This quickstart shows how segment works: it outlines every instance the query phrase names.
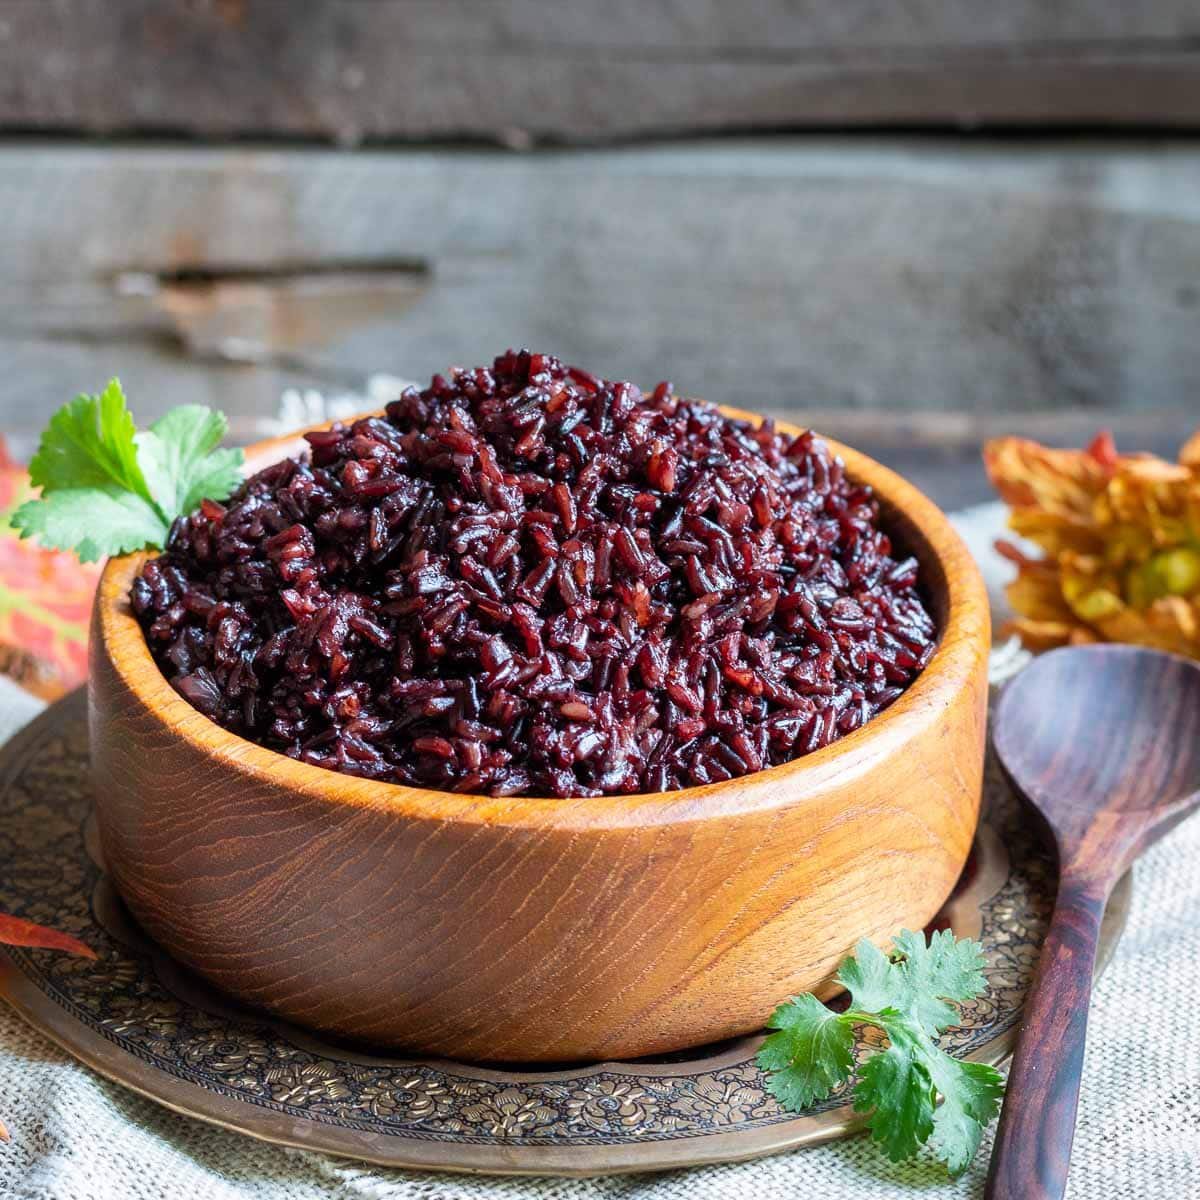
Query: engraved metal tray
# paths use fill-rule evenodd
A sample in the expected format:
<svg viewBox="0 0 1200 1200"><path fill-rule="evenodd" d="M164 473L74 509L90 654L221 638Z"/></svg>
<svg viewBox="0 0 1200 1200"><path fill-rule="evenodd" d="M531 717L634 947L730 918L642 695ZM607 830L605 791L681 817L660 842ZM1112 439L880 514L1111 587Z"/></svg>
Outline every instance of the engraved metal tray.
<svg viewBox="0 0 1200 1200"><path fill-rule="evenodd" d="M98 951L97 962L15 947L0 952L0 993L34 1025L96 1071L176 1110L262 1139L393 1166L497 1173L582 1175L654 1169L747 1158L845 1135L861 1125L841 1092L799 1115L783 1111L765 1089L754 1059L761 1035L651 1059L554 1068L382 1056L327 1041L239 1006L175 963L142 934L105 877L91 816L85 699L80 691L52 707L0 752L0 910L71 932ZM987 956L987 991L963 1011L963 1024L946 1033L944 1044L956 1054L996 1064L1007 1058L1053 900L1056 867L1032 817L989 763L983 822L964 877L936 923L982 940ZM1110 957L1129 909L1130 879L1125 877L1109 905L1100 962Z"/></svg>

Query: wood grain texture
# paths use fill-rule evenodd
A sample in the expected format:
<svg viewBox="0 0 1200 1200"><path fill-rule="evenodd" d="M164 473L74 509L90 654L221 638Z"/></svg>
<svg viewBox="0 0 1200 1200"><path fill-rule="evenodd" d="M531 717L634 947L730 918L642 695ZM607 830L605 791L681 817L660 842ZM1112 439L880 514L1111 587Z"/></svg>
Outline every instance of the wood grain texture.
<svg viewBox="0 0 1200 1200"><path fill-rule="evenodd" d="M1059 1200L1065 1193L1082 1075L1093 970L1105 904L1114 886L1140 852L1200 806L1200 664L1131 646L1097 646L1057 650L1040 658L1007 687L999 705L994 728L995 748L1008 775L1047 821L1058 848L1060 881L1056 906L1024 1013L991 1164L987 1194L989 1200Z"/></svg>
<svg viewBox="0 0 1200 1200"><path fill-rule="evenodd" d="M339 141L468 135L517 141L531 137L586 140L679 131L862 125L1111 124L1195 125L1200 119L1200 18L1185 0L1134 6L1099 0L934 3L879 4L878 0L748 0L733 6L710 0L574 5L548 0L206 0L169 4L156 0L44 0L5 6L0 33L0 122L23 128L100 132L184 132L209 136L271 134Z"/></svg>
<svg viewBox="0 0 1200 1200"><path fill-rule="evenodd" d="M918 929L936 912L959 874L973 837L981 787L989 626L986 596L977 569L940 512L903 480L855 452L839 446L851 474L878 489L892 534L917 555L942 634L938 653L912 688L867 727L803 760L718 786L596 801L464 797L355 780L292 761L221 730L185 703L158 673L126 601L139 556L109 562L98 594L93 623L90 720L94 783L105 858L128 904L150 932L177 957L231 993L302 1024L380 1044L483 1060L547 1061L642 1055L755 1030L777 1002L795 991L829 988L830 973L860 935L884 941L903 925ZM287 442L267 447L257 461L289 450Z"/></svg>
<svg viewBox="0 0 1200 1200"><path fill-rule="evenodd" d="M148 422L176 403L208 403L229 413L240 441L262 438L284 387L361 388L372 370L424 381L450 364L475 364L514 344L543 348L608 376L652 384L667 376L681 389L805 422L819 415L826 433L848 440L872 434L876 411L926 410L925 428L1005 414L1008 433L1028 414L1192 410L1200 387L1200 340L1195 336L1200 276L1200 147L1189 141L985 143L908 138L752 140L526 155L430 148L356 154L270 149L94 148L30 144L0 146L0 356L0 429L26 454L55 406L119 373L140 419Z"/></svg>

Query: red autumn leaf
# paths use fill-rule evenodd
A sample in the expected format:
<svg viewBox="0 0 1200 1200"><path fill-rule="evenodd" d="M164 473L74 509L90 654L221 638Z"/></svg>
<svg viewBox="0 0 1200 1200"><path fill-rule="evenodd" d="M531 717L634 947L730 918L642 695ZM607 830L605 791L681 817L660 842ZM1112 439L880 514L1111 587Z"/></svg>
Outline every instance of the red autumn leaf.
<svg viewBox="0 0 1200 1200"><path fill-rule="evenodd" d="M33 541L21 540L9 520L17 507L33 495L27 472L12 461L0 434L0 671L10 675L26 688L47 700L55 699L86 679L87 624L101 564L80 564L73 554L45 549Z"/></svg>
<svg viewBox="0 0 1200 1200"><path fill-rule="evenodd" d="M95 951L78 939L68 934L47 928L20 918L0 913L0 944L57 950L91 959L97 959Z"/></svg>

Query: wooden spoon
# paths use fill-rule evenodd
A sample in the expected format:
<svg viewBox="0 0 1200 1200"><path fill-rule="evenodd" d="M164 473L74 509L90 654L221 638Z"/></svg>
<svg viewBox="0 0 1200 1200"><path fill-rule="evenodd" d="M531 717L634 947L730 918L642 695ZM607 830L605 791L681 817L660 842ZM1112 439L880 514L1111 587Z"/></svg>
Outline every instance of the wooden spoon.
<svg viewBox="0 0 1200 1200"><path fill-rule="evenodd" d="M1060 858L1057 902L1026 1003L991 1162L986 1195L990 1200L1038 1200L1064 1196L1081 1081L1092 978L1102 916L1110 891L1138 854L1200 805L1200 664L1140 647L1103 645L1056 650L1037 659L1007 686L998 705L993 736L999 760L1014 784L1046 819Z"/></svg>

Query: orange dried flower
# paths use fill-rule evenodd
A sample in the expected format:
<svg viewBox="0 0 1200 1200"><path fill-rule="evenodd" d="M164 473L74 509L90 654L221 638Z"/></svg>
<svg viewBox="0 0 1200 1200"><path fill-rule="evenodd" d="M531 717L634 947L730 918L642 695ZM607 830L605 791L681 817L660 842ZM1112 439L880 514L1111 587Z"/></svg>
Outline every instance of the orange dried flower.
<svg viewBox="0 0 1200 1200"><path fill-rule="evenodd" d="M996 546L1019 570L1007 593L1017 617L1010 626L1030 649L1040 650L1063 644L1097 641L1133 642L1200 659L1200 430L1182 448L1177 464L1146 454L1120 455L1109 434L1102 434L1085 450L1059 450L1014 437L993 440L984 447L984 462L994 487L1011 509L1008 527L1044 551L1039 559L1004 541Z"/></svg>

